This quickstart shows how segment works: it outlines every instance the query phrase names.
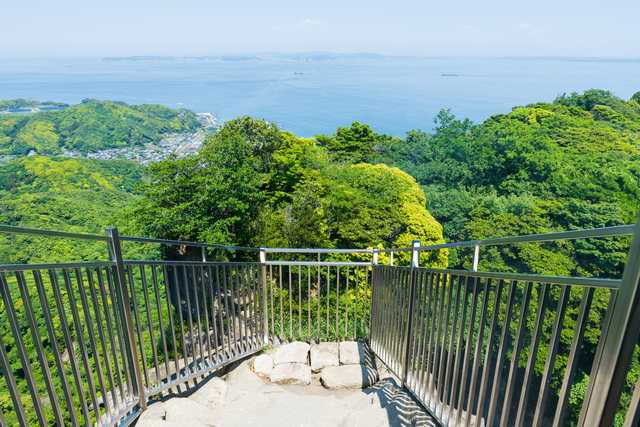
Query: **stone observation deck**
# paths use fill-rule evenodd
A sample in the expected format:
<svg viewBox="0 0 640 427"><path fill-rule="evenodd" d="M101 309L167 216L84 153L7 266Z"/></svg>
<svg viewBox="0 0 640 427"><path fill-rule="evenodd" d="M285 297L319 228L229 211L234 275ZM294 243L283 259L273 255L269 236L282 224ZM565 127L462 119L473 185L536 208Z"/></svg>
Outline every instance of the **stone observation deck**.
<svg viewBox="0 0 640 427"><path fill-rule="evenodd" d="M238 362L228 369L214 374L179 397L172 397L150 404L148 409L137 421L136 427L214 426L218 427L233 426L363 426L374 427L435 426L439 425L411 394L399 388L397 379L385 368L376 369L374 356L368 352L363 344L357 342L323 343L312 346L299 341L269 350L262 355Z"/></svg>
<svg viewBox="0 0 640 427"><path fill-rule="evenodd" d="M609 427L624 417L624 427L638 426L640 419L640 384L633 378L632 398L620 406L640 330L640 236L635 225L422 246L417 240L408 248L376 249L311 249L253 248L120 236L116 227L108 228L104 236L0 226L0 232L51 238L104 242L109 254L109 261L48 264L9 264L0 266L0 340L0 425L115 426L229 426L233 425L322 426L558 426L567 425ZM633 235L622 279L591 278L477 271L482 250L486 247L593 238ZM139 244L193 247L202 258L126 260L122 249ZM472 270L437 269L425 264L430 252L454 248L468 248L473 257ZM239 261L213 261L208 251L231 251Z"/></svg>

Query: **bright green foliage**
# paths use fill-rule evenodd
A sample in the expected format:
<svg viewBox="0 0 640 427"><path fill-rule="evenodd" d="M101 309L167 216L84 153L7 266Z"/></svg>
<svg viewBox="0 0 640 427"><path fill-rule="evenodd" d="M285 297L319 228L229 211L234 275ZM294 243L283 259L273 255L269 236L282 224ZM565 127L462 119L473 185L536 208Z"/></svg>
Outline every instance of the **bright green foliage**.
<svg viewBox="0 0 640 427"><path fill-rule="evenodd" d="M7 109L27 108L31 108L40 106L61 107L68 107L68 104L55 102L50 101L42 102L36 100L15 99L11 100L0 100L0 111Z"/></svg>
<svg viewBox="0 0 640 427"><path fill-rule="evenodd" d="M156 142L162 139L162 133L173 133L192 132L201 126L194 113L188 110L174 110L158 105L145 105L129 106L125 103L93 100L84 100L83 103L58 111L39 112L29 116L0 116L0 154L5 153L23 155L32 150L41 155L59 154L63 149L79 151L85 153L101 150L135 145L140 146L146 143Z"/></svg>
<svg viewBox="0 0 640 427"><path fill-rule="evenodd" d="M319 145L325 148L330 153L334 154L338 159L350 161L355 163L365 161L373 154L374 144L380 139L389 139L385 134L381 136L371 130L370 125L354 122L350 128L344 127L340 127L333 136L329 137L325 135L317 135L316 139Z"/></svg>
<svg viewBox="0 0 640 427"><path fill-rule="evenodd" d="M208 140L197 156L169 160L149 167L149 181L142 186L145 195L138 205L128 211L127 217L136 233L169 239L192 240L248 246L354 248L380 246L410 245L412 239L418 238L425 242L442 242L442 229L424 208L424 194L413 178L398 169L380 165L336 163L311 140L300 139L289 133L279 131L275 125L249 118L240 118L225 124L219 132ZM446 252L436 251L425 257L426 262L439 266L446 266Z"/></svg>

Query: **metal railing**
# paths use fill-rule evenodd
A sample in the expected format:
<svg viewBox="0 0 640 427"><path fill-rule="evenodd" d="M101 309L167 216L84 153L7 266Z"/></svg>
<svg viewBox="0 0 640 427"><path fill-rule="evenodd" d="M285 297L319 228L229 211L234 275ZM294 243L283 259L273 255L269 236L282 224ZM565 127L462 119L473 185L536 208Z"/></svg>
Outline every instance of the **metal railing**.
<svg viewBox="0 0 640 427"><path fill-rule="evenodd" d="M0 407L0 427L15 419L18 424L128 426L140 415L151 398L270 345L294 340L319 341L358 339L366 340L376 355L444 425L539 425L550 413L553 425L563 425L576 369L582 358L584 336L589 326L595 292L609 293L606 311L596 328L599 336L578 426L611 426L640 330L638 283L640 276L640 236L634 236L622 280L576 277L561 277L476 271L482 246L634 234L636 225L518 237L425 246L416 241L411 248L375 249L308 249L252 248L119 236L117 228L109 228L104 236L0 226L0 232L104 242L109 248L110 261L55 264L1 265L0 274L0 383L6 383L11 402ZM202 259L191 261L125 260L121 251L123 242L201 247ZM474 247L473 272L419 267L420 252L454 247ZM258 252L256 262L209 262L206 249ZM636 386L625 426L634 426L639 416L640 386ZM393 253L411 253L409 266L394 266ZM557 360L563 337L570 336L568 360ZM558 397L551 395L553 375L561 378ZM269 254L283 254L296 260L267 259ZM377 264L382 253L390 255L389 265Z"/></svg>

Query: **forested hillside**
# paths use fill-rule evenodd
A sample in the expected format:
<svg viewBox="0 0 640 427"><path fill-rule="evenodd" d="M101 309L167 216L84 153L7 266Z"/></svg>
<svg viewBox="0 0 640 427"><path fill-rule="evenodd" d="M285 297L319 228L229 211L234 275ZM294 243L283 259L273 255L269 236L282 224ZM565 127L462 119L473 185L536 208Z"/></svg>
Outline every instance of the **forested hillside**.
<svg viewBox="0 0 640 427"><path fill-rule="evenodd" d="M86 98L82 103L62 110L54 111L41 111L30 115L0 114L0 154L25 155L31 151L41 155L52 155L59 154L64 150L77 151L88 153L111 148L118 148L128 146L141 146L146 143L157 142L162 139L162 133L182 133L193 132L201 126L194 112L185 109L173 110L157 104L128 105L123 102L100 101ZM21 105L20 100L0 102L9 105Z"/></svg>
<svg viewBox="0 0 640 427"><path fill-rule="evenodd" d="M457 119L445 109L436 117L433 132L411 129L405 139L379 135L364 123L339 128L334 135L305 140L264 121L245 117L230 121L208 138L198 154L172 158L145 168L134 162L36 156L18 158L0 168L0 220L1 224L100 234L106 226L117 225L123 234L246 246L347 248L352 247L407 247L415 237L425 244L598 227L635 223L640 206L640 92L627 102L603 90L591 90L513 109L510 113L492 116L480 125ZM178 132L198 126L191 112L156 106L133 106L88 100L83 104L58 111L22 116L0 116L0 148L5 152L51 154L67 149L90 151L122 144L140 144L159 137L161 132ZM479 270L620 278L626 260L629 238L605 238L582 241L483 248ZM0 263L52 262L106 259L106 245L0 234ZM583 345L583 358L577 372L567 424L576 422L610 291L597 289ZM471 253L453 250L423 253L422 266L470 268ZM622 417L640 370L638 346L618 417ZM562 335L558 363L566 361L572 335ZM566 316L576 318L581 295L573 291ZM552 319L545 319L541 355L546 353ZM211 259L243 259L241 253L210 253ZM0 407L11 408L6 390L0 390ZM556 393L563 369L556 369L551 382ZM529 310L534 317L538 302L533 299ZM536 374L540 374L544 359L536 363ZM550 304L559 298L554 287ZM10 356L17 361L15 347ZM409 262L400 256L398 264Z"/></svg>

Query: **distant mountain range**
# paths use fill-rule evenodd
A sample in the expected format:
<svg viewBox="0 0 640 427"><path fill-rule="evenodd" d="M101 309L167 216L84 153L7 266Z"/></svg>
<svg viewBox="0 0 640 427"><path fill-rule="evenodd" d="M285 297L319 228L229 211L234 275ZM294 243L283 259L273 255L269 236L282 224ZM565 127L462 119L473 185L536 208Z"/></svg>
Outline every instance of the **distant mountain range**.
<svg viewBox="0 0 640 427"><path fill-rule="evenodd" d="M236 55L206 56L142 56L120 57L107 57L102 59L106 61L147 61L152 60L175 61L208 61L212 60L235 61L264 60L308 61L321 61L334 60L357 59L383 59L389 57L380 54L361 52L363 53L342 53L320 52L299 52L295 53L275 52L265 52L263 53Z"/></svg>

